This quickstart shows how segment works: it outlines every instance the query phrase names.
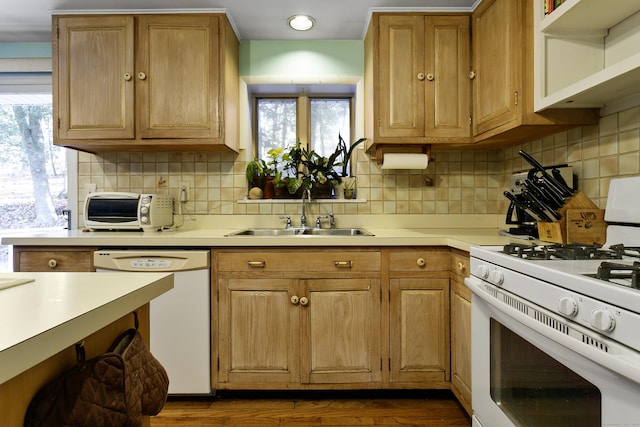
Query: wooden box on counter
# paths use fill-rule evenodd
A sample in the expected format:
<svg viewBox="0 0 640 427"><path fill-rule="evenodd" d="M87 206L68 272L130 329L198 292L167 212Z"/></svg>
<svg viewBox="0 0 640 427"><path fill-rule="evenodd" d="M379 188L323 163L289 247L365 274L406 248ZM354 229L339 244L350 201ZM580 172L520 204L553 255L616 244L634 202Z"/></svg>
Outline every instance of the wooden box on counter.
<svg viewBox="0 0 640 427"><path fill-rule="evenodd" d="M604 244L606 237L606 223L604 220L604 210L599 208L586 196L581 191L576 191L573 195L558 212L562 217L559 221L553 222L545 222L539 221L537 225L540 239L545 241L558 243L573 244L594 244L592 243Z"/></svg>

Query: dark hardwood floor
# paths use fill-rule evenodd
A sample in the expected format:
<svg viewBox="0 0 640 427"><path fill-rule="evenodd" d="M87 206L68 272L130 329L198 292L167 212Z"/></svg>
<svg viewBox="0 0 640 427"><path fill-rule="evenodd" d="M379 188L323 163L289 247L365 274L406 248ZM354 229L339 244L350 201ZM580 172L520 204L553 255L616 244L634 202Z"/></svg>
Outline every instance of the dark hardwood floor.
<svg viewBox="0 0 640 427"><path fill-rule="evenodd" d="M151 426L178 426L183 427L228 426L256 427L271 426L286 426L290 427L317 426L327 427L336 426L408 426L471 426L470 419L449 391L402 391L290 392L220 392L216 397L190 399L170 398L163 410L158 416L151 418Z"/></svg>

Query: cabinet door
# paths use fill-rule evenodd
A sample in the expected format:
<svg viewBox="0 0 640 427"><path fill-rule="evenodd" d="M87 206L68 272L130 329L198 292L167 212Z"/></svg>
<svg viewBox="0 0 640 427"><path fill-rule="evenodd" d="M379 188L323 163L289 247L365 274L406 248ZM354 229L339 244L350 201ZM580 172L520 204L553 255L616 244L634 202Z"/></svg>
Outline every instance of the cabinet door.
<svg viewBox="0 0 640 427"><path fill-rule="evenodd" d="M58 75L53 94L59 125L56 131L61 139L128 139L134 137L134 21L131 16L94 17L68 17L58 19L58 31L57 56L54 51L54 68L56 57Z"/></svg>
<svg viewBox="0 0 640 427"><path fill-rule="evenodd" d="M381 15L379 19L379 63L377 64L379 75L377 90L380 95L377 102L378 110L378 126L379 137L416 137L425 135L425 53L424 30L424 16L400 15Z"/></svg>
<svg viewBox="0 0 640 427"><path fill-rule="evenodd" d="M452 390L463 406L470 413L471 411L471 292L462 282L463 279L455 276L451 283L451 376Z"/></svg>
<svg viewBox="0 0 640 427"><path fill-rule="evenodd" d="M219 137L220 131L218 104L219 89L218 85L219 75L218 18L214 16L144 15L138 18L138 48L136 64L137 105L141 138L210 138Z"/></svg>
<svg viewBox="0 0 640 427"><path fill-rule="evenodd" d="M443 382L448 380L449 370L449 279L440 278L391 278L390 283L390 382L429 382L438 381Z"/></svg>
<svg viewBox="0 0 640 427"><path fill-rule="evenodd" d="M444 17L430 16L425 18L426 22L425 28L426 44L426 109L426 136L449 138L470 136L470 81L468 76L470 68L470 57L469 46L470 42L469 25L469 18L465 16L450 16Z"/></svg>
<svg viewBox="0 0 640 427"><path fill-rule="evenodd" d="M518 96L521 91L520 82L522 58L521 45L522 25L520 2L509 0L484 0L473 15L473 44L474 60L473 69L476 75L473 81L473 131L474 136L519 119L519 109Z"/></svg>
<svg viewBox="0 0 640 427"><path fill-rule="evenodd" d="M380 339L380 283L378 279L313 279L301 281L304 296L308 299L308 303L301 306L301 383L370 383L379 382L381 378Z"/></svg>
<svg viewBox="0 0 640 427"><path fill-rule="evenodd" d="M219 279L219 323L216 328L219 332L219 370L218 377L220 383L252 384L269 383L299 383L299 306L291 304L291 297L296 294L298 280L277 279Z"/></svg>

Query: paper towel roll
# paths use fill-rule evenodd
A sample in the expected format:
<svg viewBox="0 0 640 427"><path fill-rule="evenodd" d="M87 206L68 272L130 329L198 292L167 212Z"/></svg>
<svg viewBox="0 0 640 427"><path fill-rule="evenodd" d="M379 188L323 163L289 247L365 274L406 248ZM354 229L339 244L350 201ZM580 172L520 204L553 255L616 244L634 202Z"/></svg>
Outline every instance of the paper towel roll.
<svg viewBox="0 0 640 427"><path fill-rule="evenodd" d="M426 169L429 163L429 158L428 154L416 153L385 153L383 158L382 169Z"/></svg>

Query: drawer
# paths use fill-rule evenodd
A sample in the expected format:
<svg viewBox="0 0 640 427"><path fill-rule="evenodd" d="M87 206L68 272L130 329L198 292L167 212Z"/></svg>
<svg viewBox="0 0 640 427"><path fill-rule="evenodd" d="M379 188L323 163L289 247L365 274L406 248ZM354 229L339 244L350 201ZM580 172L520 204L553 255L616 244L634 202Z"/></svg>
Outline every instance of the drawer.
<svg viewBox="0 0 640 427"><path fill-rule="evenodd" d="M380 271L381 261L380 251L347 251L343 250L307 251L301 249L297 250L250 252L218 252L218 271L225 272L300 272L304 273L315 272L375 272Z"/></svg>
<svg viewBox="0 0 640 427"><path fill-rule="evenodd" d="M401 250L392 250L389 255L390 267L390 272L413 272L436 271L448 271L450 267L449 253L447 249L435 248L416 248L414 249L409 248Z"/></svg>
<svg viewBox="0 0 640 427"><path fill-rule="evenodd" d="M69 250L67 247L54 250L49 249L40 251L31 249L16 250L14 253L14 267L17 271L26 272L66 271L69 272L88 272L93 271L92 250Z"/></svg>
<svg viewBox="0 0 640 427"><path fill-rule="evenodd" d="M451 252L450 261L450 270L452 273L461 277L465 277L469 276L469 255L465 253Z"/></svg>

